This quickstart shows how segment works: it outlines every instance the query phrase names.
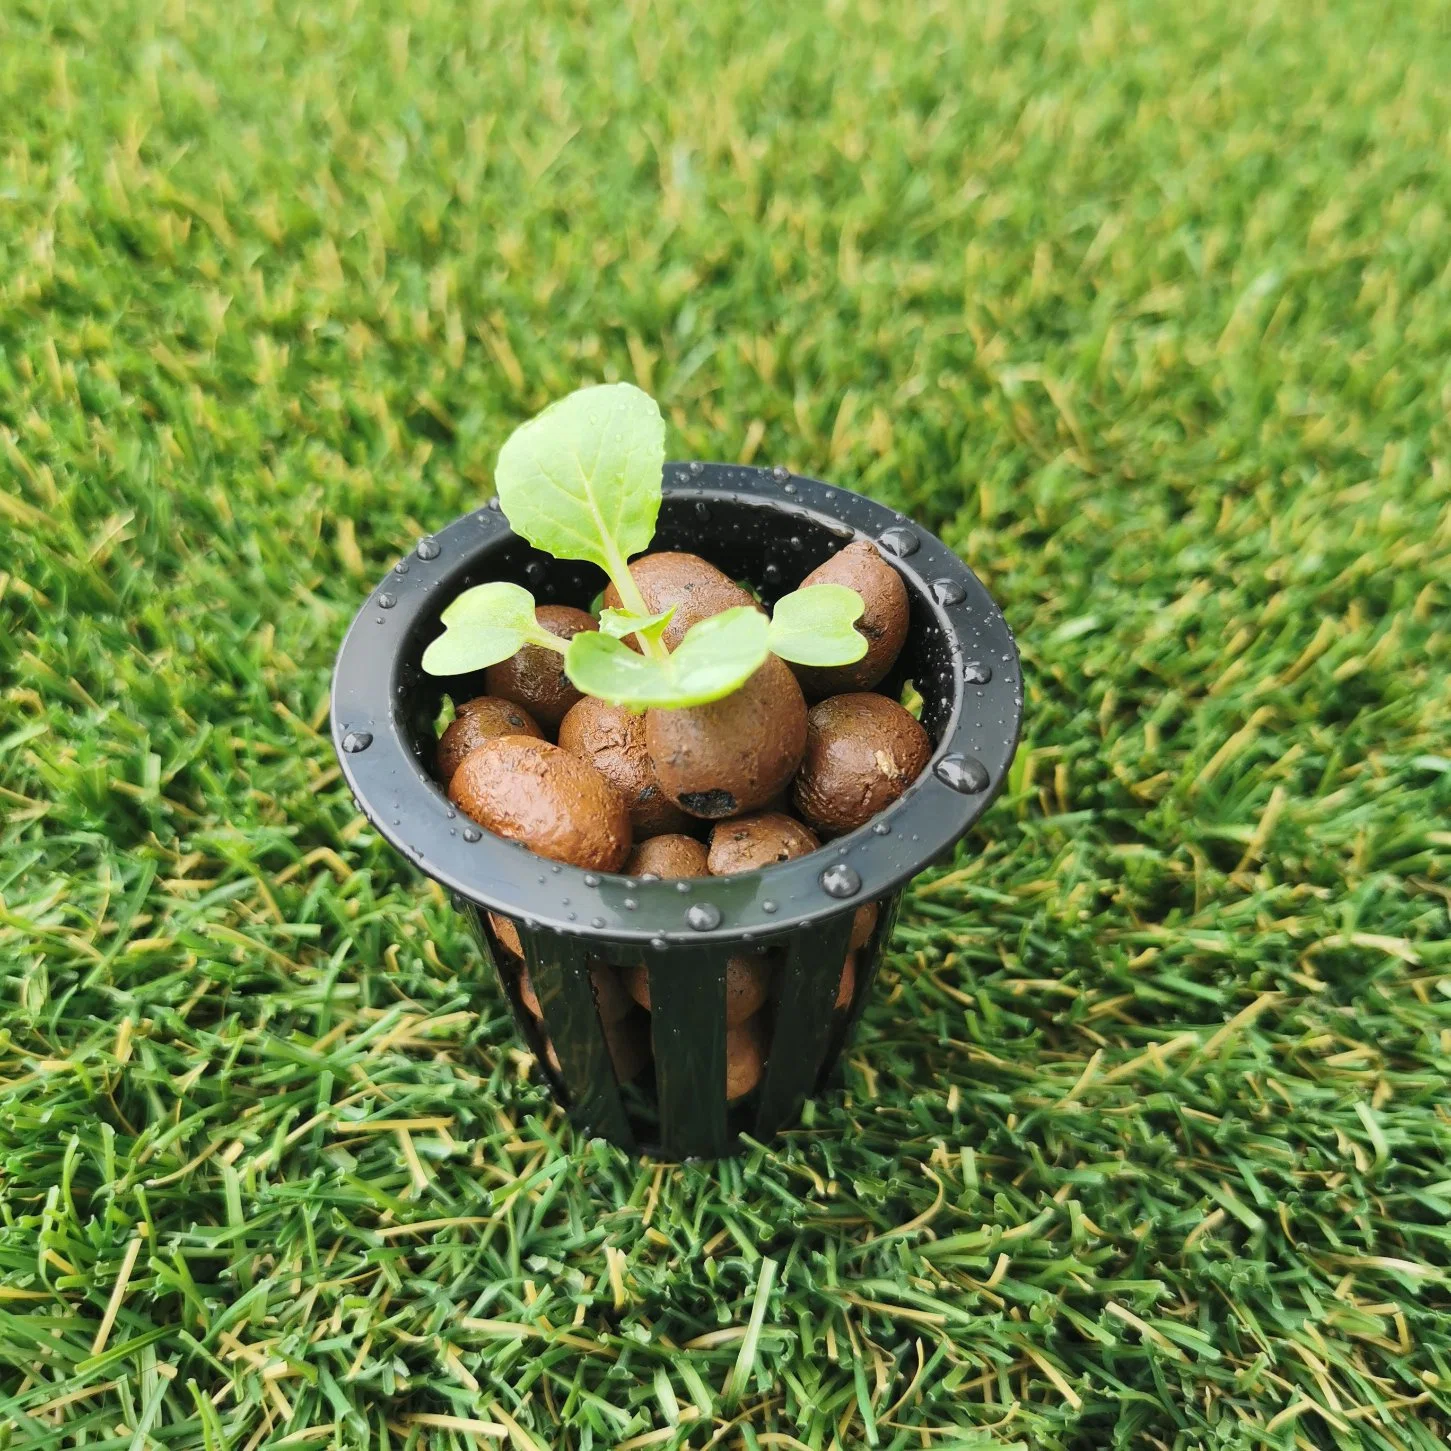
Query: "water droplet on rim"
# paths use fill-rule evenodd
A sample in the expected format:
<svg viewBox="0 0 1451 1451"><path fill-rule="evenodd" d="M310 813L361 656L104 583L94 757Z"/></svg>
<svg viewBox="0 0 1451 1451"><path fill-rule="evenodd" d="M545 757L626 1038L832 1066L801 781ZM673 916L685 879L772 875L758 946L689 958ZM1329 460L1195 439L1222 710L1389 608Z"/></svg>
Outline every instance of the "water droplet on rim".
<svg viewBox="0 0 1451 1451"><path fill-rule="evenodd" d="M466 826L461 833L464 840L471 843L475 843L481 840L482 833L476 826Z"/></svg>
<svg viewBox="0 0 1451 1451"><path fill-rule="evenodd" d="M991 666L985 662L971 661L963 665L962 676L965 683L970 684L985 685L991 681L993 674Z"/></svg>
<svg viewBox="0 0 1451 1451"><path fill-rule="evenodd" d="M828 895L837 898L848 898L855 895L861 890L862 882L859 873L852 867L844 863L838 862L824 871L820 877L821 885Z"/></svg>
<svg viewBox="0 0 1451 1451"><path fill-rule="evenodd" d="M690 892L691 888L690 882L686 880L681 880L676 882L676 889L678 893L687 894Z"/></svg>
<svg viewBox="0 0 1451 1451"><path fill-rule="evenodd" d="M392 609L396 604L396 596L389 592L383 592L378 595L377 600L378 606L382 609Z"/></svg>
<svg viewBox="0 0 1451 1451"><path fill-rule="evenodd" d="M932 582L931 591L938 603L944 606L951 606L961 603L966 597L966 592L963 586L955 580L943 578Z"/></svg>
<svg viewBox="0 0 1451 1451"><path fill-rule="evenodd" d="M651 938L651 947L658 951L662 951L667 950L668 945L665 939L660 937Z"/></svg>
<svg viewBox="0 0 1451 1451"><path fill-rule="evenodd" d="M501 512L501 504L499 498L495 497L489 500L487 507L491 510L497 512Z"/></svg>
<svg viewBox="0 0 1451 1451"><path fill-rule="evenodd" d="M894 556L905 558L917 552L920 546L920 540L914 532L906 528L894 527L883 532L879 539L880 545Z"/></svg>
<svg viewBox="0 0 1451 1451"><path fill-rule="evenodd" d="M773 900L767 899L762 901L761 906L762 911L768 915L773 914L778 910L778 904Z"/></svg>
<svg viewBox="0 0 1451 1451"><path fill-rule="evenodd" d="M978 794L986 789L990 781L989 773L983 764L973 757L959 754L945 756L934 768L934 774L950 788L963 794Z"/></svg>
<svg viewBox="0 0 1451 1451"><path fill-rule="evenodd" d="M884 836L891 834L892 829L891 826L884 822L878 822L873 825L872 829L875 835Z"/></svg>
<svg viewBox="0 0 1451 1451"><path fill-rule="evenodd" d="M449 819L456 819L457 815L457 811L451 806L446 809L446 817Z"/></svg>
<svg viewBox="0 0 1451 1451"><path fill-rule="evenodd" d="M703 521L708 521L711 516L710 510L707 504L703 501L696 501L694 508L696 515Z"/></svg>
<svg viewBox="0 0 1451 1451"><path fill-rule="evenodd" d="M584 878L584 884L589 887L598 887L600 884L600 877L592 873L587 873Z"/></svg>
<svg viewBox="0 0 1451 1451"><path fill-rule="evenodd" d="M788 494L793 495L797 493L797 486L793 483L788 483L784 485L783 491Z"/></svg>
<svg viewBox="0 0 1451 1451"><path fill-rule="evenodd" d="M691 461L688 465L688 470L691 475L698 476L702 474L704 470L704 466L702 462L698 461Z"/></svg>
<svg viewBox="0 0 1451 1451"><path fill-rule="evenodd" d="M625 910L632 911L636 910L638 906L637 900L633 898L628 897L623 900L623 906Z"/></svg>
<svg viewBox="0 0 1451 1451"><path fill-rule="evenodd" d="M786 482L790 477L790 471L783 466L777 465L771 469L771 477L778 482Z"/></svg>
<svg viewBox="0 0 1451 1451"><path fill-rule="evenodd" d="M686 912L686 919L689 926L698 931L708 931L720 926L722 911L713 903L695 903Z"/></svg>
<svg viewBox="0 0 1451 1451"><path fill-rule="evenodd" d="M416 553L421 560L431 560L437 558L441 552L439 543L429 535L419 539L416 548Z"/></svg>
<svg viewBox="0 0 1451 1451"><path fill-rule="evenodd" d="M407 560L399 560L394 567L394 572L398 574L407 574L409 571L409 565Z"/></svg>
<svg viewBox="0 0 1451 1451"><path fill-rule="evenodd" d="M341 743L343 751L351 754L364 751L372 744L373 738L372 733L365 731L348 731L344 736Z"/></svg>
<svg viewBox="0 0 1451 1451"><path fill-rule="evenodd" d="M590 926L596 929L603 929L606 925L606 919L601 916L596 916L590 920Z"/></svg>
<svg viewBox="0 0 1451 1451"><path fill-rule="evenodd" d="M763 572L765 582L769 584L776 584L781 580L782 574L780 566L773 562L767 564Z"/></svg>

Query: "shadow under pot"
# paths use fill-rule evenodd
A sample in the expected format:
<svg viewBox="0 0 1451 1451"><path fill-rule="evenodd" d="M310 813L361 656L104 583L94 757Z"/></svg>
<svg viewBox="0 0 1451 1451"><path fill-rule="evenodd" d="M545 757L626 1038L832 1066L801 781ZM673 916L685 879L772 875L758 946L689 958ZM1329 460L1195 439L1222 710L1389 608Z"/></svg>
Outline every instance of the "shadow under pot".
<svg viewBox="0 0 1451 1451"><path fill-rule="evenodd" d="M873 987L906 882L954 846L1002 787L1016 746L1023 694L1017 652L1004 618L974 575L939 539L869 499L780 469L668 464L654 549L701 553L769 606L849 545L869 540L904 581L910 606L908 634L892 672L876 689L895 699L910 680L932 748L925 769L897 800L865 824L795 859L738 874L673 880L586 870L545 859L478 828L451 806L434 773L442 706L487 694L483 675L438 679L421 671L422 652L439 631L440 611L464 589L494 579L524 584L543 603L586 609L605 581L591 566L544 556L515 535L493 506L464 516L400 560L357 614L340 651L333 682L332 722L340 763L360 809L387 840L448 892L469 923L511 1004L518 1030L577 1127L627 1149L675 1158L731 1154L745 1134L762 1141L797 1122L804 1100L821 1091L848 1045Z"/></svg>

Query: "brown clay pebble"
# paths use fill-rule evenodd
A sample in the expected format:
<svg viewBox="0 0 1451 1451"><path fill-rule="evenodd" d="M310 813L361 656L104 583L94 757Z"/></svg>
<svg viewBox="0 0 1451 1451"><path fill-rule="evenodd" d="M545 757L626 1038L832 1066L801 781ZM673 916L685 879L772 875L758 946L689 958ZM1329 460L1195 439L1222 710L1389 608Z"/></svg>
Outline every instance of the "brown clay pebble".
<svg viewBox="0 0 1451 1451"><path fill-rule="evenodd" d="M554 730L571 707L582 697L564 673L561 655L538 645L525 645L511 657L488 668L485 674L485 686L488 694L524 706L542 726ZM562 605L540 605L535 610L537 623L565 641L582 632L598 630L597 621L584 610Z"/></svg>
<svg viewBox="0 0 1451 1451"><path fill-rule="evenodd" d="M845 960L834 1005L834 1011L849 1007L855 994L856 978L856 952L849 952Z"/></svg>
<svg viewBox="0 0 1451 1451"><path fill-rule="evenodd" d="M518 986L521 1000L527 1011L538 1020L543 1020L543 1010L533 986L527 967L521 969Z"/></svg>
<svg viewBox="0 0 1451 1451"><path fill-rule="evenodd" d="M806 750L793 787L793 802L799 814L825 837L855 830L897 799L920 774L931 756L931 742L925 730L904 708L880 694L861 693L834 696L812 707L809 716Z"/></svg>
<svg viewBox="0 0 1451 1451"><path fill-rule="evenodd" d="M622 870L626 876L669 880L700 877L708 874L706 847L692 837L677 833L667 833L639 842L633 849Z"/></svg>
<svg viewBox="0 0 1451 1451"><path fill-rule="evenodd" d="M856 910L854 915L849 946L852 952L865 945L875 928L878 918L878 906L874 903L869 903Z"/></svg>
<svg viewBox="0 0 1451 1451"><path fill-rule="evenodd" d="M517 958L523 958L523 948L517 927L512 920L490 911L488 918L500 947Z"/></svg>
<svg viewBox="0 0 1451 1451"><path fill-rule="evenodd" d="M760 1082L764 1067L764 1037L763 1024L758 1016L731 1028L726 1037L726 1095L728 1102L738 1099L751 1091Z"/></svg>
<svg viewBox="0 0 1451 1451"><path fill-rule="evenodd" d="M806 745L806 705L799 686L786 663L770 655L764 664L734 693L710 704L677 710L653 709L644 716L647 746L665 794L693 816L716 820L756 811L770 801L795 773Z"/></svg>
<svg viewBox="0 0 1451 1451"><path fill-rule="evenodd" d="M655 614L675 605L675 613L662 632L662 641L672 651L693 624L737 606L759 607L751 595L713 565L696 555L682 552L661 552L640 556L628 568L649 612ZM603 603L614 610L623 609L623 604L614 584L610 583L604 591ZM639 650L638 642L630 635L625 643Z"/></svg>
<svg viewBox="0 0 1451 1451"><path fill-rule="evenodd" d="M679 830L691 819L663 793L645 742L644 716L594 697L584 697L571 707L559 726L558 745L588 761L619 791L629 811L634 835L641 839Z"/></svg>
<svg viewBox="0 0 1451 1451"><path fill-rule="evenodd" d="M636 1014L605 1026L605 1039L617 1080L622 1083L632 1080L644 1067L650 1056L649 1034L644 1017ZM552 1041L545 1039L544 1057L556 1074L561 1073L561 1065Z"/></svg>
<svg viewBox="0 0 1451 1451"><path fill-rule="evenodd" d="M542 732L536 723L522 707L511 701L486 696L476 698L459 707L454 718L439 739L436 756L437 771L440 778L446 784L469 751L487 739L511 735L542 738Z"/></svg>
<svg viewBox="0 0 1451 1451"><path fill-rule="evenodd" d="M475 748L458 768L449 786L449 797L460 810L491 832L522 843L538 855L584 868L614 872L623 864L632 842L629 816L618 793L588 763L548 742L524 737L500 737L485 742Z"/></svg>
<svg viewBox="0 0 1451 1451"><path fill-rule="evenodd" d="M708 865L710 873L718 876L746 872L806 855L819 847L820 841L810 829L786 815L768 812L718 823L711 831Z"/></svg>
<svg viewBox="0 0 1451 1451"><path fill-rule="evenodd" d="M867 653L859 660L845 665L827 667L793 666L806 694L812 699L847 692L871 690L889 673L901 650L908 632L910 609L906 586L897 571L883 559L873 542L862 540L848 546L812 572L802 581L801 588L828 583L838 584L855 590L863 599L864 611L854 626L868 641Z"/></svg>
<svg viewBox="0 0 1451 1451"><path fill-rule="evenodd" d="M769 995L770 981L770 967L760 958L742 955L730 957L725 972L726 1026L733 1029L755 1014L765 1003ZM648 971L644 964L622 969L624 986L635 1002L648 1011L651 1007Z"/></svg>
<svg viewBox="0 0 1451 1451"><path fill-rule="evenodd" d="M589 970L597 1010L601 1020L606 1026L617 1021L633 1010L633 1005L622 984L619 972L608 964L597 964ZM526 1008L536 1019L542 1019L544 1014L527 968L523 968L520 973L519 986L520 997Z"/></svg>

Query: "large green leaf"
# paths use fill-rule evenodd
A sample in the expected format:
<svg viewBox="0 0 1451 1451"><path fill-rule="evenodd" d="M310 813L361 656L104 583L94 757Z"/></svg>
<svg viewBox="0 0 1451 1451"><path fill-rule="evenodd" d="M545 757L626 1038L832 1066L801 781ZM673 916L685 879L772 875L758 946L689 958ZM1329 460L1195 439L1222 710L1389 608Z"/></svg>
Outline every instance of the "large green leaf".
<svg viewBox="0 0 1451 1451"><path fill-rule="evenodd" d="M775 604L769 635L769 649L780 657L806 666L834 666L852 663L862 658L868 650L868 640L853 627L864 611L864 601L857 592L845 586L830 583L810 586L784 596Z"/></svg>
<svg viewBox="0 0 1451 1451"><path fill-rule="evenodd" d="M653 538L661 496L664 455L664 421L654 400L630 384L611 384L581 389L554 403L514 432L500 451L495 477L501 507L514 531L555 557L590 561L617 578L629 557L646 549Z"/></svg>

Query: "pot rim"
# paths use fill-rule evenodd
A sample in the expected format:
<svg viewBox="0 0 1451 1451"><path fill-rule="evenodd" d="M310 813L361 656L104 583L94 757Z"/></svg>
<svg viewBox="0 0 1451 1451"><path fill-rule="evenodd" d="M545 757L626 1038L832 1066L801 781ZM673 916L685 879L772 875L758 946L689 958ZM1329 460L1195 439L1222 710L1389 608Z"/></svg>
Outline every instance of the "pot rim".
<svg viewBox="0 0 1451 1451"><path fill-rule="evenodd" d="M936 536L873 499L784 469L696 463L669 463L662 480L667 500L755 504L834 532L845 544L870 539L902 575L916 607L931 610L950 647L953 687L950 711L927 767L898 800L862 827L801 858L739 875L674 881L641 880L554 863L461 818L414 750L397 704L407 644L424 618L452 599L479 553L512 538L507 522L494 503L462 517L425 539L376 586L352 622L337 656L331 694L332 737L343 774L360 809L379 833L434 881L483 907L558 932L604 943L650 944L660 949L772 937L885 897L954 845L980 817L1005 783L1021 730L1021 669L1015 641L1000 610L968 566ZM988 666L990 679L963 678L968 664Z"/></svg>

